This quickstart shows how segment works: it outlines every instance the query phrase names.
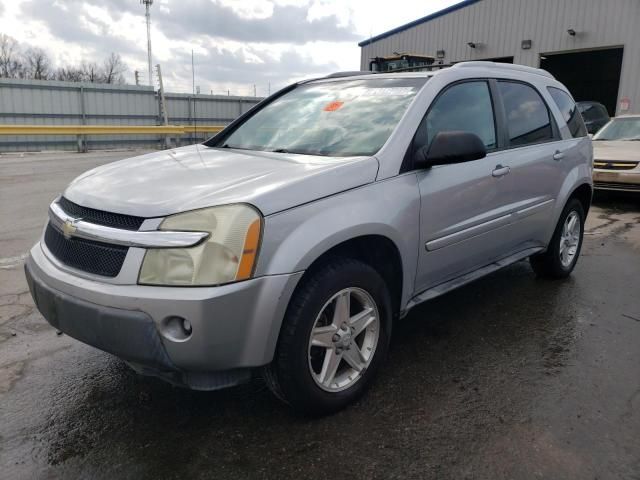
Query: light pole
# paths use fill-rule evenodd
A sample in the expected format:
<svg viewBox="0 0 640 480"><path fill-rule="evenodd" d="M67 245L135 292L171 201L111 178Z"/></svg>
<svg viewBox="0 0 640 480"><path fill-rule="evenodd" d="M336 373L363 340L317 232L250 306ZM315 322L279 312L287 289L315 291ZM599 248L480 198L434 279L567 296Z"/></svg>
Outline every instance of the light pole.
<svg viewBox="0 0 640 480"><path fill-rule="evenodd" d="M149 85L153 85L153 77L152 60L151 37L151 28L150 7L153 3L153 0L140 0L141 4L145 5L145 11L147 34L147 42L148 64L148 76Z"/></svg>

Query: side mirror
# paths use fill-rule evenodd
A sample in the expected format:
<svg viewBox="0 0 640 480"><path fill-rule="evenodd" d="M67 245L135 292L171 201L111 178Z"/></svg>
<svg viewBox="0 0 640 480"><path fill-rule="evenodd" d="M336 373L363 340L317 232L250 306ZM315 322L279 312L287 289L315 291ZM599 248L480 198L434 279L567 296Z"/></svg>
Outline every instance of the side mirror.
<svg viewBox="0 0 640 480"><path fill-rule="evenodd" d="M444 131L438 133L433 139L430 145L422 147L415 152L413 157L414 167L422 169L437 165L453 164L476 160L486 157L486 148L482 140L476 135L472 133L460 131Z"/></svg>

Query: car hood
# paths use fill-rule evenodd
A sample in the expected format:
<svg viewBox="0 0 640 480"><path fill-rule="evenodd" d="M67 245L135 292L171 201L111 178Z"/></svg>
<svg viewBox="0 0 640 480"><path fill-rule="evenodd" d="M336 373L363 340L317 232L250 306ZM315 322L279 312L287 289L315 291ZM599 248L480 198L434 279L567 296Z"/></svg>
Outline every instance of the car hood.
<svg viewBox="0 0 640 480"><path fill-rule="evenodd" d="M593 141L594 155L594 160L617 161L640 161L640 141Z"/></svg>
<svg viewBox="0 0 640 480"><path fill-rule="evenodd" d="M379 164L375 157L328 157L228 149L210 148L200 144L152 153L115 162L90 170L73 181L63 193L66 198L82 206L118 213L147 217L156 217L204 207L241 202L253 204L265 215L286 209L375 181Z"/></svg>

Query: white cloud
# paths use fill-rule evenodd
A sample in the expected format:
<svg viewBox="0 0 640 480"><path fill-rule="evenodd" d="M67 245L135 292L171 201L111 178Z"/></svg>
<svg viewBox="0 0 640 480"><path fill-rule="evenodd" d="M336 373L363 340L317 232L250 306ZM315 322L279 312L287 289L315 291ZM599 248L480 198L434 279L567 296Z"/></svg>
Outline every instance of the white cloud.
<svg viewBox="0 0 640 480"><path fill-rule="evenodd" d="M219 3L235 11L239 16L250 19L265 19L272 16L273 12L274 3L267 0L243 0L241 3L236 0L221 0Z"/></svg>
<svg viewBox="0 0 640 480"><path fill-rule="evenodd" d="M266 95L270 81L272 91L295 79L328 73L332 70L354 70L359 68L360 54L359 41L451 5L459 0L449 0L374 2L365 0L157 0L152 7L152 36L154 63L161 63L167 90L187 92L191 90L191 49L195 52L196 80L203 92L251 94L255 83L259 95ZM146 33L143 6L134 0L0 0L0 30L26 45L45 48L57 65L79 63L83 61L99 61L113 51L121 54L129 69L127 80L133 83L133 72L138 69L146 79Z"/></svg>

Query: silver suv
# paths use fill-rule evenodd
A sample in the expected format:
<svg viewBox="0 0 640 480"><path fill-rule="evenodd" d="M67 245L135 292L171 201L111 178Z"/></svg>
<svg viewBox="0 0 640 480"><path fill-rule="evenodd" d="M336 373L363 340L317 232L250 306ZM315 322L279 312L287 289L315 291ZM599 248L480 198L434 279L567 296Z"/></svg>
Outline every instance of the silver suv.
<svg viewBox="0 0 640 480"><path fill-rule="evenodd" d="M52 203L42 239L32 249L24 267L33 297L48 322L72 337L124 359L134 369L192 389L213 390L241 383L259 373L276 395L295 408L314 415L340 410L364 392L380 369L387 351L393 324L416 305L527 257L538 276L567 277L578 260L592 192L592 146L581 117L565 87L543 70L473 61L435 72L337 75L296 83L268 98L204 144L148 154L102 166L80 176Z"/></svg>

